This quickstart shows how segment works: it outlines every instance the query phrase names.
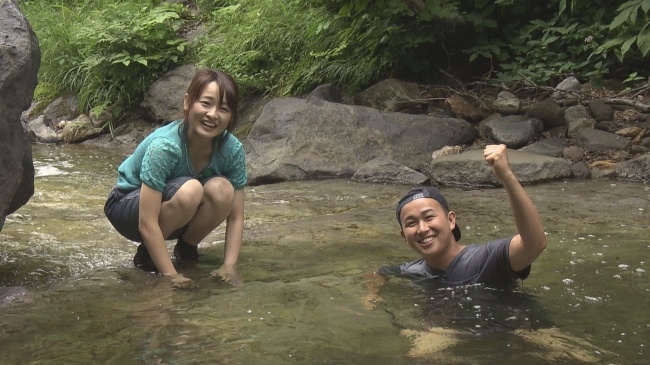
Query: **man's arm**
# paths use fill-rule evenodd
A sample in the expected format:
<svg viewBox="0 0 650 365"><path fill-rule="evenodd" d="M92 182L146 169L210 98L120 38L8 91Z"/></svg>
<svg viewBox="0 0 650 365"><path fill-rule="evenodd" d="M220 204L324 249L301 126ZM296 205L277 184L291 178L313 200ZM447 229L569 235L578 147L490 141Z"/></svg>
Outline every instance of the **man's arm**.
<svg viewBox="0 0 650 365"><path fill-rule="evenodd" d="M501 182L505 188L509 199L516 227L519 234L511 239L509 250L509 258L512 269L517 272L522 270L530 265L546 247L546 240L540 217L533 203L513 173L508 162L506 145L488 145L484 151L484 156L486 160L493 168L495 175Z"/></svg>

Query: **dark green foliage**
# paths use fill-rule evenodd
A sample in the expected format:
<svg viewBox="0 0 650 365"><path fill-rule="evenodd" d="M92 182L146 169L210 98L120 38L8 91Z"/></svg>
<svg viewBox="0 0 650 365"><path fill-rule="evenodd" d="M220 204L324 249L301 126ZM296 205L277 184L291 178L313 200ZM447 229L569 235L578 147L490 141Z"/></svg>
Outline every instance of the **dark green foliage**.
<svg viewBox="0 0 650 365"><path fill-rule="evenodd" d="M19 2L40 39L43 60L40 73L41 87L51 89L36 94L74 93L79 96L84 110L118 106L125 110L156 77L178 63L191 60L201 66L223 69L238 80L245 93L262 90L277 95L300 94L319 84L332 82L349 91L355 91L381 78L404 75L420 80L439 73L438 67L456 74L479 76L489 71L501 81L519 81L524 78L551 86L565 76L574 75L585 81L611 77L634 81L647 77L646 57L650 50L650 0L552 0L545 2L521 0L198 0L185 2L197 6L199 17L211 32L190 50L177 32L187 8L156 0L51 0Z"/></svg>
<svg viewBox="0 0 650 365"><path fill-rule="evenodd" d="M114 111L130 106L134 98L138 98L154 79L180 61L184 54L186 42L177 36L176 30L180 24L181 5L171 5L150 0L130 1L79 1L68 0L64 1L25 1L20 4L39 39L42 56L39 78L44 84L60 93L73 93L78 96L81 110L86 111L93 107L97 113L109 106L118 107Z"/></svg>

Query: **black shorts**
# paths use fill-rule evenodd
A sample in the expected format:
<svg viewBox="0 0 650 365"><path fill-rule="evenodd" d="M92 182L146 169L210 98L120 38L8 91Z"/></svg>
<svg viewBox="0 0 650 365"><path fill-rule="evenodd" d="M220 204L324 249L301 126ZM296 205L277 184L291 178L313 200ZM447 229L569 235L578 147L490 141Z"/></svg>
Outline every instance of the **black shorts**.
<svg viewBox="0 0 650 365"><path fill-rule="evenodd" d="M115 185L112 189L105 204L104 209L105 215L113 226L121 235L130 240L142 243L143 239L139 230L139 216L140 188L132 191L126 191ZM169 201L186 181L193 180L192 177L183 176L167 180L165 189L162 194L162 202ZM169 237L165 237L166 240L178 239L182 236L187 226L184 226L174 231ZM203 185L210 179L219 175L215 175L200 181Z"/></svg>

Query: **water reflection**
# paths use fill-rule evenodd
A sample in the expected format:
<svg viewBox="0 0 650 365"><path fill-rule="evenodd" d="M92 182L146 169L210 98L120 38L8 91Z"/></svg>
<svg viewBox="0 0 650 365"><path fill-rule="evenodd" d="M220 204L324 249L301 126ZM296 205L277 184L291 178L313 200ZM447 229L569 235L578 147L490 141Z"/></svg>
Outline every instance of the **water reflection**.
<svg viewBox="0 0 650 365"><path fill-rule="evenodd" d="M454 289L418 286L408 280L393 278L377 293L382 298L371 312L365 309L366 273L378 267L414 259L412 251L401 241L393 215L395 202L405 189L401 186L360 184L343 180L286 183L246 188L246 230L239 264L245 283L236 288L207 277L222 262L223 227L209 236L199 248L200 262L179 269L200 284L196 291L172 291L165 279L132 269L130 261L136 247L117 234L103 216L102 209L118 165L130 151L103 150L84 146L33 146L37 169L36 193L27 205L8 217L0 237L0 286L25 286L34 300L3 309L0 319L0 348L7 364L44 363L184 364L189 363L279 364L294 363L405 364L575 363L589 360L586 354L606 363L644 363L650 330L648 266L650 260L649 221L650 189L644 184L604 181L559 182L526 188L541 214L547 236L548 248L533 265L532 274L520 290L509 294L476 288ZM500 190L462 191L448 189L443 192L458 215L465 243L483 243L515 231L505 193Z"/></svg>

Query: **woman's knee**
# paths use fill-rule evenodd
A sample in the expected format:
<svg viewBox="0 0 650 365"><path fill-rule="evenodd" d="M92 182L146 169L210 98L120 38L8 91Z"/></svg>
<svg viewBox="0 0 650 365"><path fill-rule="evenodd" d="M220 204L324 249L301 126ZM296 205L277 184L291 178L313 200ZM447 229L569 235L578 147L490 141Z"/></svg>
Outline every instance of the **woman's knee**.
<svg viewBox="0 0 650 365"><path fill-rule="evenodd" d="M205 183L204 190L204 199L209 200L217 204L223 205L224 204L228 205L232 205L234 198L234 189L231 183L226 179L222 177L216 177L212 178Z"/></svg>
<svg viewBox="0 0 650 365"><path fill-rule="evenodd" d="M169 202L174 205L183 210L192 211L196 209L200 204L203 198L203 187L199 181L195 179L186 182L180 187Z"/></svg>

